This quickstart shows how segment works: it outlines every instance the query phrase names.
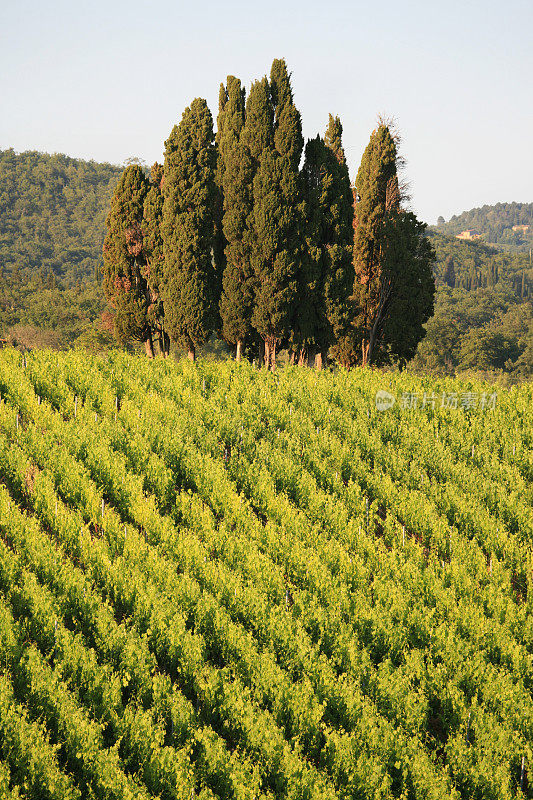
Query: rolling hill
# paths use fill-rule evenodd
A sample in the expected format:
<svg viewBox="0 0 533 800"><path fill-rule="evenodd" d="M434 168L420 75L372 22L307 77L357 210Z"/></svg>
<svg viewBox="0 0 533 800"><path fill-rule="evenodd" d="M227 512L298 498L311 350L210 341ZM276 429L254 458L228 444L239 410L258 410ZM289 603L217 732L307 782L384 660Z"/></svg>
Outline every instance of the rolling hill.
<svg viewBox="0 0 533 800"><path fill-rule="evenodd" d="M493 205L486 205L455 215L447 222L441 217L436 229L449 236L455 236L466 230L471 229L482 235L482 242L512 252L526 252L533 247L533 203L514 203L500 203Z"/></svg>

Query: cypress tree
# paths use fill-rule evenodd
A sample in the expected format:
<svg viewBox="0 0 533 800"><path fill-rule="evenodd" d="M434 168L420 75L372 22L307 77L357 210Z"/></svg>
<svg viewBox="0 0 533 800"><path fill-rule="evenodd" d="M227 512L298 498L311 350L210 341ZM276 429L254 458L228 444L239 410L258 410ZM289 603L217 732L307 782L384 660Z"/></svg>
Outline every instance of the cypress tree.
<svg viewBox="0 0 533 800"><path fill-rule="evenodd" d="M223 231L223 203L224 191L223 186L224 164L221 148L221 139L224 128L224 109L227 99L227 94L225 86L221 82L219 93L219 110L217 120L217 131L215 137L216 163L215 182L214 217L214 257L216 268L217 277L221 281L225 266L225 250L226 242ZM220 296L221 288L221 282L217 289L217 296Z"/></svg>
<svg viewBox="0 0 533 800"><path fill-rule="evenodd" d="M265 150L273 147L274 139L274 115L270 95L270 89L267 77L254 82L251 87L245 107L245 125L242 132L242 142L247 148L254 162L254 169L257 170L261 156Z"/></svg>
<svg viewBox="0 0 533 800"><path fill-rule="evenodd" d="M169 339L164 329L164 307L162 297L162 288L164 276L164 256L161 229L163 205L163 198L161 190L163 175L163 167L156 162L151 169L150 188L144 200L142 229L143 233L143 245L145 257L145 265L143 274L146 279L150 295L150 301L148 309L148 316L153 330L157 332L161 354L166 357L168 353Z"/></svg>
<svg viewBox="0 0 533 800"><path fill-rule="evenodd" d="M343 128L339 117L333 117L333 115L329 114L328 126L325 135L324 140L325 144L334 155L339 165L346 167L346 159L344 149L342 143L342 138Z"/></svg>
<svg viewBox="0 0 533 800"><path fill-rule="evenodd" d="M180 123L174 127L165 145L165 156L163 186L163 220L164 282L163 295L165 307L166 328L171 338L186 346L190 360L194 360L196 347L204 343L217 324L216 291L218 279L213 256L215 232L215 207L216 196L215 173L216 161L212 117L205 100L197 98L184 112Z"/></svg>
<svg viewBox="0 0 533 800"><path fill-rule="evenodd" d="M276 349L289 336L297 293L298 262L301 250L300 233L302 211L298 169L303 146L300 116L294 105L288 72L284 60L274 60L271 71L270 96L274 115L273 146L269 144L270 130L265 130L263 141L268 142L261 152L253 186L255 242L254 265L256 289L252 323L265 343L265 366L275 369Z"/></svg>
<svg viewBox="0 0 533 800"><path fill-rule="evenodd" d="M252 291L251 306L247 311L250 322L252 321L257 287L257 268L260 250L258 236L255 221L255 201L253 191L253 184L258 171L261 157L266 150L273 148L274 138L274 113L271 101L270 88L267 77L252 83L245 105L245 123L241 133L240 140L245 152L251 160L251 199L252 205L251 212L247 217L243 238L247 244L249 260L251 291ZM261 360L264 356L264 341L252 323L248 338L259 348Z"/></svg>
<svg viewBox="0 0 533 800"><path fill-rule="evenodd" d="M355 207L354 265L355 270L354 296L356 307L354 324L356 339L361 348L360 364L365 365L372 361L385 362L395 357L404 362L414 339L423 335L422 325L430 315L433 304L434 282L431 266L434 254L424 234L425 226L401 208L401 194L397 170L399 159L396 141L386 123L380 123L378 129L374 131L363 156L356 180L357 201Z"/></svg>
<svg viewBox="0 0 533 800"><path fill-rule="evenodd" d="M148 311L150 300L148 284L145 275L146 260L143 245L143 211L145 198L149 190L149 183L140 166L133 164L124 170L115 190L109 214L106 221L107 231L103 247L104 273L103 285L106 298L115 309L115 334L120 341L135 340L143 342L148 356L153 358L152 331Z"/></svg>
<svg viewBox="0 0 533 800"><path fill-rule="evenodd" d="M386 266L385 271L390 278L391 294L389 306L383 321L378 323L377 329L380 337L375 348L373 360L378 363L389 363L394 360L402 365L414 357L419 343L426 334L424 325L433 314L434 310L435 283L432 266L435 259L435 254L425 233L427 226L418 220L415 215L400 208L388 223L389 230L385 236L383 260Z"/></svg>
<svg viewBox="0 0 533 800"><path fill-rule="evenodd" d="M240 360L245 342L250 339L254 281L252 262L253 238L251 232L253 224L252 214L253 210L252 186L254 171L254 164L250 151L244 142L245 108L245 94L238 79L228 75L218 120L218 146L219 172L223 195L223 210L222 225L225 242L225 266L222 281L222 291L220 301L220 313L222 321L222 333L225 340L236 346L236 359Z"/></svg>
<svg viewBox="0 0 533 800"><path fill-rule="evenodd" d="M445 262L443 277L444 282L451 288L455 288L455 269L454 260L452 256L448 255Z"/></svg>
<svg viewBox="0 0 533 800"><path fill-rule="evenodd" d="M329 347L333 345L338 348L349 327L348 301L354 281L352 258L353 224L353 203L348 171L342 145L342 126L339 119L331 116L324 141L318 136L307 143L302 178L305 201L306 239L307 246L302 265L296 328L300 338L300 352L311 356L315 352L317 369L322 367Z"/></svg>

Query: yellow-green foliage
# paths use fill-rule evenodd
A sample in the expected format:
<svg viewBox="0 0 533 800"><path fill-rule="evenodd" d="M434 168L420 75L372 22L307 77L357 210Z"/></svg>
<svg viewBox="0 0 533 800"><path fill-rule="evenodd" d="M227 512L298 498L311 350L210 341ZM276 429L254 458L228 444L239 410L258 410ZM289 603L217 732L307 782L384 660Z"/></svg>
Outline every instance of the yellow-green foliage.
<svg viewBox="0 0 533 800"><path fill-rule="evenodd" d="M477 382L365 370L325 372L289 367L273 374L246 364L141 359L114 352L105 357L35 351L25 357L6 349L0 353L0 703L0 787L6 797L204 798L490 798L501 800L533 796L527 777L533 763L532 486L533 389L530 383L504 390Z"/></svg>

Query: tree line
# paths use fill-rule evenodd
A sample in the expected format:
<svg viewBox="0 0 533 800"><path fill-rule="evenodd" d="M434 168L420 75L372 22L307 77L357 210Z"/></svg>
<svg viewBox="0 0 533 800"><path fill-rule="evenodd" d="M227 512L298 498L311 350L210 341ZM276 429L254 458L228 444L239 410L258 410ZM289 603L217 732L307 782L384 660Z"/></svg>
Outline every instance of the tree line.
<svg viewBox="0 0 533 800"><path fill-rule="evenodd" d="M433 309L435 286L432 268L434 254L422 223L406 209L398 172L401 162L397 136L389 123L381 119L365 150L352 188L343 147L341 120L331 115L325 135L303 142L301 115L295 106L289 73L284 59L275 59L269 76L254 82L247 95L239 79L230 75L220 89L216 135L207 102L199 97L191 103L165 143L164 164L154 164L149 177L134 163L123 171L111 203L104 246L104 292L115 311L115 331L118 339L143 341L148 355L153 356L155 339L163 356L168 354L171 340L185 347L191 360L212 334L221 336L235 351L236 358L259 356L267 368L274 369L279 349L287 348L291 362L322 367L329 357L346 366L408 361L414 354Z"/></svg>

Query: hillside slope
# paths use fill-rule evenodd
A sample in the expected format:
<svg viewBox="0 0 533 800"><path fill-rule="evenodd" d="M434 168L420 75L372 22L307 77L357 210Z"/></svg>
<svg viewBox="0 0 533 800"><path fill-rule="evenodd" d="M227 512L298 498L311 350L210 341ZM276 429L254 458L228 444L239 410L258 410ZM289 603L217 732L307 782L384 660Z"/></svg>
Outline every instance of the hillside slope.
<svg viewBox="0 0 533 800"><path fill-rule="evenodd" d="M20 279L25 280L32 271L40 270L46 277L51 272L58 280L69 286L94 276L96 266L100 263L106 217L111 196L121 171L120 167L75 159L60 154L50 155L31 151L17 154L12 150L0 151L0 268L9 275L18 272Z"/></svg>
<svg viewBox="0 0 533 800"><path fill-rule="evenodd" d="M111 341L110 334L102 329L98 321L105 308L104 297L94 277L102 260L102 247L105 231L105 221L111 196L121 171L118 167L70 158L64 155L51 155L35 152L16 153L12 150L0 151L0 336L8 336L15 343L28 347L48 345L60 348L68 347L75 343L98 348Z"/></svg>
<svg viewBox="0 0 533 800"><path fill-rule="evenodd" d="M22 785L24 798L125 798L343 800L354 798L437 800L533 798L529 777L533 763L532 568L533 387L500 390L474 381L431 380L365 370L319 374L293 366L273 375L248 365L152 361L115 354L93 360L84 354L30 353L25 359L13 350L0 352L0 716L0 760L9 793ZM398 400L387 412L376 409L376 391L389 390Z"/></svg>
<svg viewBox="0 0 533 800"><path fill-rule="evenodd" d="M494 245L503 250L528 252L533 246L533 203L500 203L493 205L486 205L452 216L449 221L438 225L436 230L450 236L456 236L465 230L472 229L481 234L485 243ZM529 229L524 230L523 226Z"/></svg>

